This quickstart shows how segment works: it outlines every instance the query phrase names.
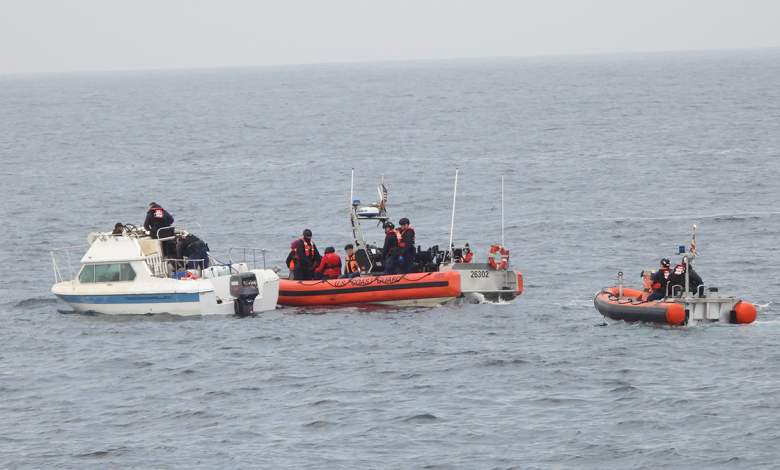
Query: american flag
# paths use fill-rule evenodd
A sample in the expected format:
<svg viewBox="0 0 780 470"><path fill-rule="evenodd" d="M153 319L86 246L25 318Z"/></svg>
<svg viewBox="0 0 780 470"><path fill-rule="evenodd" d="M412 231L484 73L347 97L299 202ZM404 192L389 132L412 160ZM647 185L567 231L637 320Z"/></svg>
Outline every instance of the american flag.
<svg viewBox="0 0 780 470"><path fill-rule="evenodd" d="M378 207L380 210L384 208L384 206L387 201L387 189L383 182L379 187L380 195L381 199L378 205Z"/></svg>
<svg viewBox="0 0 780 470"><path fill-rule="evenodd" d="M690 251L695 254L698 254L695 249L696 249L696 245L695 236L696 225L693 225L693 230L691 242L691 246Z"/></svg>

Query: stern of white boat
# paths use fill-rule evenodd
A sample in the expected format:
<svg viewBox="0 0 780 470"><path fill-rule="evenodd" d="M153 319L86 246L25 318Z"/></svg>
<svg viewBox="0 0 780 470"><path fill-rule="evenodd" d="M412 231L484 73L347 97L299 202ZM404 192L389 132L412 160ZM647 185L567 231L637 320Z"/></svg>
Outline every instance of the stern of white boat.
<svg viewBox="0 0 780 470"><path fill-rule="evenodd" d="M487 301L510 301L516 298L518 294L522 289L522 279L515 270L497 270L488 263L447 263L441 265L440 271L454 270L460 273L462 294L477 293L483 295Z"/></svg>

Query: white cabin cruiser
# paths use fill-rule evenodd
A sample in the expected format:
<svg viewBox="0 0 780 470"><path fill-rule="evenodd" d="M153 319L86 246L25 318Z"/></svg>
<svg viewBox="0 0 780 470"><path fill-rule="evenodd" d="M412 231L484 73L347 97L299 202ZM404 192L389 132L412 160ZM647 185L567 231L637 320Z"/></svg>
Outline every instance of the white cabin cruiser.
<svg viewBox="0 0 780 470"><path fill-rule="evenodd" d="M145 314L166 313L180 315L247 314L275 309L278 297L279 279L274 270L265 268L264 250L252 248L231 248L229 262L223 264L212 258L209 268L181 271L189 260L173 258L164 254L164 244L172 245L174 237L155 239L142 229L128 224L123 234L91 233L88 237L89 245L62 248L51 251L55 277L52 293L67 303L77 312L95 312L107 314ZM258 252L263 256L263 269L256 267L256 256ZM243 259L234 263L232 259L233 251L243 253ZM71 253L80 257L81 267L72 265ZM254 257L251 268L246 259L249 253ZM176 229L176 233L184 233L182 229ZM174 279L177 266L179 271Z"/></svg>

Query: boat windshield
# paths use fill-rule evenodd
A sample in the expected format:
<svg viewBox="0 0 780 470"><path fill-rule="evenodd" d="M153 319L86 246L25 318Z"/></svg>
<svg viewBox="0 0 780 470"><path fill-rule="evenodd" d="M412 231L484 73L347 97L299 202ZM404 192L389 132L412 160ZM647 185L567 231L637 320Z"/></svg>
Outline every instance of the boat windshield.
<svg viewBox="0 0 780 470"><path fill-rule="evenodd" d="M111 264L97 264L85 265L82 269L79 275L79 281L83 283L106 282L110 282L133 281L137 275L129 263L113 263Z"/></svg>

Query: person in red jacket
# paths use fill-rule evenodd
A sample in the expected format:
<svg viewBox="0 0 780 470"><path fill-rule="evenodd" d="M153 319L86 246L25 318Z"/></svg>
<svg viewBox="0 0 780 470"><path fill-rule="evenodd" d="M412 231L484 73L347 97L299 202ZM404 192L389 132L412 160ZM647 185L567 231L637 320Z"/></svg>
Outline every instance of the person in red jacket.
<svg viewBox="0 0 780 470"><path fill-rule="evenodd" d="M342 265L341 259L339 255L335 254L335 249L332 247L327 247L319 265L315 270L315 274L314 279L336 279L341 275Z"/></svg>

